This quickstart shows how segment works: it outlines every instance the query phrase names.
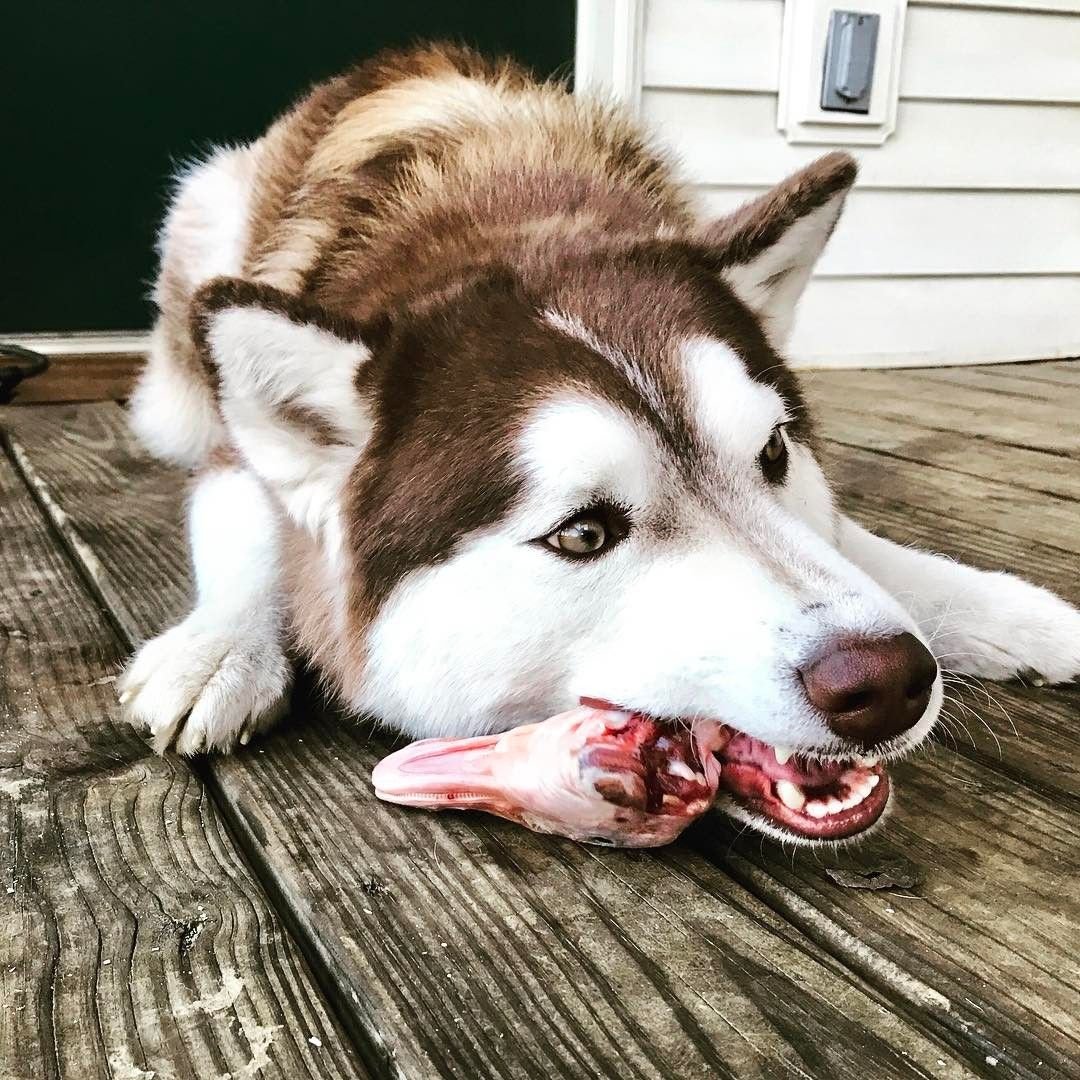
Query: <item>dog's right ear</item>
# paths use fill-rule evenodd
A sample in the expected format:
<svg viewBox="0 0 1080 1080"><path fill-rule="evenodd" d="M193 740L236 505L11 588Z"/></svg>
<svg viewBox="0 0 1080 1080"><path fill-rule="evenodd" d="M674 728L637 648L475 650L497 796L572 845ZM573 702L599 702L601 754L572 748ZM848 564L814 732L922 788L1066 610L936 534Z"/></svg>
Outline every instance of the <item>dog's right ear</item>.
<svg viewBox="0 0 1080 1080"><path fill-rule="evenodd" d="M857 164L849 154L835 151L821 157L729 215L707 226L704 237L723 264L723 276L748 306L758 313L775 347L783 349L793 324L796 306L840 214L847 194L856 179Z"/></svg>
<svg viewBox="0 0 1080 1080"><path fill-rule="evenodd" d="M357 374L370 356L357 327L266 285L222 277L205 284L193 297L193 334L216 390L224 422L233 442L251 468L278 497L291 519L328 543L336 543L337 511L341 489L371 435L371 410L358 391Z"/></svg>

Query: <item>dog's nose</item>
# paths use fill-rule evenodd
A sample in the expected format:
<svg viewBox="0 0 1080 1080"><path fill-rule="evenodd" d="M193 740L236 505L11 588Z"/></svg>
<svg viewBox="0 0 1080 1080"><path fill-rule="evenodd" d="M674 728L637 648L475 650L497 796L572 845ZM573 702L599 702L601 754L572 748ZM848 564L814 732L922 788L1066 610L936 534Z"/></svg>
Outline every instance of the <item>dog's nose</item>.
<svg viewBox="0 0 1080 1080"><path fill-rule="evenodd" d="M824 714L829 727L834 733L870 749L904 732L917 723L926 710L938 669L935 659L914 635L907 632L885 638L844 638L834 643L831 649L800 672L808 699Z"/></svg>

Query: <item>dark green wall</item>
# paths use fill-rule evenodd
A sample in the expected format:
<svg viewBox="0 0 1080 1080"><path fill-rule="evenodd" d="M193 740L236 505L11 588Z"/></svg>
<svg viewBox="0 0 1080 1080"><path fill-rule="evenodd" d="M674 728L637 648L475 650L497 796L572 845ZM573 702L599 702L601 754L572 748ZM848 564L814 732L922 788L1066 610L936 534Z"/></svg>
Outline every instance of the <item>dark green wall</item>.
<svg viewBox="0 0 1080 1080"><path fill-rule="evenodd" d="M514 3L509 0L458 3L415 0L287 3L276 0L143 0L136 2L38 0L5 6L0 125L0 332L134 329L148 326L152 312L146 296L154 270L153 244L172 170L213 143L253 138L308 85L385 46L437 37L459 39L490 52L511 52L539 73L569 75L572 67L574 8L572 0Z"/></svg>

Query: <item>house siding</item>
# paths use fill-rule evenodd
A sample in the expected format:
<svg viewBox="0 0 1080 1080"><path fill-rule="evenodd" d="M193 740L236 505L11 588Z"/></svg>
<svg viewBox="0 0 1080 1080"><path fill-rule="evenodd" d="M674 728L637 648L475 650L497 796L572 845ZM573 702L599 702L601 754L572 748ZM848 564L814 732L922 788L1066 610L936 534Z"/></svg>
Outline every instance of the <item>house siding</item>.
<svg viewBox="0 0 1080 1080"><path fill-rule="evenodd" d="M1068 357L1080 354L1080 0L1049 0L1030 6L1014 3L924 3L911 0L905 22L896 131L880 146L849 146L860 162L860 180L803 303L790 348L796 363L819 366L873 366L986 362ZM790 145L776 125L784 0L643 0L640 112L681 157L708 214L724 213L825 151L828 145Z"/></svg>

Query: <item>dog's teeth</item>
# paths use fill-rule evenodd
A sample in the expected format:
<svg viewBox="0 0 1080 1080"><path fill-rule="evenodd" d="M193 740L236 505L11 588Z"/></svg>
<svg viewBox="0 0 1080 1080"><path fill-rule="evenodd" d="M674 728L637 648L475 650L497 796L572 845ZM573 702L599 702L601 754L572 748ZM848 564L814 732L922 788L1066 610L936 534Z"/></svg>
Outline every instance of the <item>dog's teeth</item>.
<svg viewBox="0 0 1080 1080"><path fill-rule="evenodd" d="M860 804L869 792L869 788L864 788L860 786L851 790L846 798L842 802L842 808L846 810Z"/></svg>
<svg viewBox="0 0 1080 1080"><path fill-rule="evenodd" d="M697 774L684 762L676 760L672 760L668 766L668 773L688 781L692 781L699 778L699 774Z"/></svg>
<svg viewBox="0 0 1080 1080"><path fill-rule="evenodd" d="M872 774L868 779L869 787L871 791L876 787L879 782L880 778L877 774Z"/></svg>
<svg viewBox="0 0 1080 1080"><path fill-rule="evenodd" d="M775 785L776 794L782 803L789 808L796 811L801 811L806 803L806 798L799 786L787 780L778 780Z"/></svg>
<svg viewBox="0 0 1080 1080"><path fill-rule="evenodd" d="M773 748L775 757L778 764L783 765L787 763L793 755L794 751L791 747L777 745Z"/></svg>
<svg viewBox="0 0 1080 1080"><path fill-rule="evenodd" d="M825 803L820 800L816 800L806 804L804 811L807 815L817 819L827 816L829 812Z"/></svg>

